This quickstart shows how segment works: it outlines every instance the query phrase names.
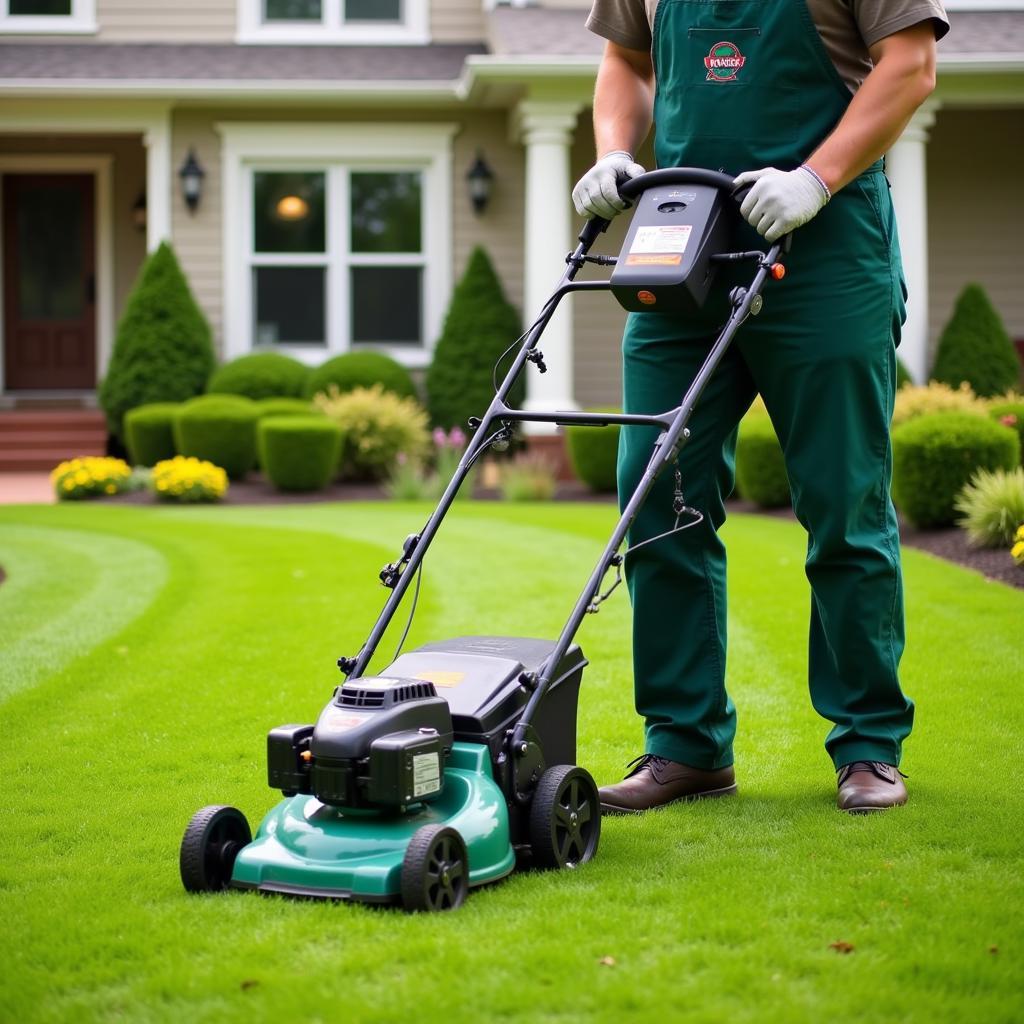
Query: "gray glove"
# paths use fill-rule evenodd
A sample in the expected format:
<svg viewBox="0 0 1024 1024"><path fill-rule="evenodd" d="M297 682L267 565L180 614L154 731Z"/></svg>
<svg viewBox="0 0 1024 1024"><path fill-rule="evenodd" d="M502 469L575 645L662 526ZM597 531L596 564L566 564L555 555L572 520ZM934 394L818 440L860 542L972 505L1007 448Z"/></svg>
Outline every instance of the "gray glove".
<svg viewBox="0 0 1024 1024"><path fill-rule="evenodd" d="M624 151L614 151L602 157L577 183L571 196L578 214L589 217L598 216L609 220L631 205L619 197L618 184L646 172L644 168L633 160L632 155Z"/></svg>
<svg viewBox="0 0 1024 1024"><path fill-rule="evenodd" d="M770 243L808 222L821 210L831 197L828 187L815 172L804 164L794 170L786 172L770 167L741 173L734 180L734 188L754 184L740 206L741 215Z"/></svg>

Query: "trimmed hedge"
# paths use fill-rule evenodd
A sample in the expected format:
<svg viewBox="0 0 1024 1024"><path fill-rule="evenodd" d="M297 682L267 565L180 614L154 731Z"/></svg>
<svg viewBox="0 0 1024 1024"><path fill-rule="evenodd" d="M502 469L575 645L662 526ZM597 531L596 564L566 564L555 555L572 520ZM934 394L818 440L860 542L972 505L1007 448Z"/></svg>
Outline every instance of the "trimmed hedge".
<svg viewBox="0 0 1024 1024"><path fill-rule="evenodd" d="M215 364L209 325L194 298L184 275L170 246L165 241L144 262L119 323L107 374L99 389L99 401L105 411L110 432L123 441L123 417L128 410L146 404L169 401L182 401L202 392Z"/></svg>
<svg viewBox="0 0 1024 1024"><path fill-rule="evenodd" d="M182 404L174 421L175 446L180 454L208 461L224 469L231 479L242 479L253 466L256 453L256 426L258 417L256 403L242 397L229 395L221 396L203 396Z"/></svg>
<svg viewBox="0 0 1024 1024"><path fill-rule="evenodd" d="M1020 441L1014 432L991 420L965 413L948 412L924 416L905 423L893 431L893 498L901 513L918 527L925 528L952 524L955 519L955 499L978 469L1013 469L1020 461Z"/></svg>
<svg viewBox="0 0 1024 1024"><path fill-rule="evenodd" d="M171 459L176 453L173 431L174 419L180 407L180 403L151 403L129 410L124 417L124 427L127 446L133 465L152 467L158 462Z"/></svg>
<svg viewBox="0 0 1024 1024"><path fill-rule="evenodd" d="M965 380L977 395L987 397L1002 394L1019 383L1021 365L1015 349L998 314L992 305L984 289L979 284L968 284L958 298L951 318L940 337L932 377L955 388Z"/></svg>
<svg viewBox="0 0 1024 1024"><path fill-rule="evenodd" d="M267 398L257 401L257 415L261 420L268 416L297 415L310 415L319 416L323 414L307 400L299 398L277 397L279 398Z"/></svg>
<svg viewBox="0 0 1024 1024"><path fill-rule="evenodd" d="M747 414L741 421L736 450L736 475L737 487L741 496L764 508L782 507L791 504L791 493L782 450L770 418L764 413L755 411Z"/></svg>
<svg viewBox="0 0 1024 1024"><path fill-rule="evenodd" d="M337 472L342 442L342 430L336 423L324 416L315 414L269 416L260 420L258 428L258 443L261 463L268 478L277 489L284 491L310 491L323 489Z"/></svg>
<svg viewBox="0 0 1024 1024"><path fill-rule="evenodd" d="M370 388L379 383L384 391L393 393L400 397L419 399L416 387L408 370L395 360L379 352L367 351L347 353L330 359L308 374L304 389L305 397L310 398L320 393L327 393L331 384L335 385L341 394L360 388Z"/></svg>
<svg viewBox="0 0 1024 1024"><path fill-rule="evenodd" d="M620 424L611 424L601 427L567 426L565 430L568 453L575 475L592 490L598 492L614 492L616 488L616 471ZM621 412L616 408L608 407L588 410L592 412Z"/></svg>
<svg viewBox="0 0 1024 1024"><path fill-rule="evenodd" d="M1024 401L1011 401L1001 402L997 401L989 406L990 416L997 421L1008 420L1012 417L1015 422L1002 424L1016 431L1022 447L1022 459L1024 459Z"/></svg>
<svg viewBox="0 0 1024 1024"><path fill-rule="evenodd" d="M256 352L239 357L220 366L212 374L207 385L207 393L223 393L241 395L256 400L275 397L290 397L297 398L302 395L310 370L294 358L274 352Z"/></svg>
<svg viewBox="0 0 1024 1024"><path fill-rule="evenodd" d="M495 362L521 332L519 315L505 297L492 263L483 249L477 246L473 251L464 274L454 290L426 379L429 412L433 423L446 429L456 425L464 428L470 416L482 416L494 395L493 370ZM521 406L524 390L525 370L520 376L508 400L511 406Z"/></svg>

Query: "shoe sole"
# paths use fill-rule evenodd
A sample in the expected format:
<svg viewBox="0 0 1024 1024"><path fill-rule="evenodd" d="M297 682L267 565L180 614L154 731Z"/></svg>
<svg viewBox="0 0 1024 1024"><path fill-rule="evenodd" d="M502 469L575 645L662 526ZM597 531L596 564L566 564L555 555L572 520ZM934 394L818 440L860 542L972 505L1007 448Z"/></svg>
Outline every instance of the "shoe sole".
<svg viewBox="0 0 1024 1024"><path fill-rule="evenodd" d="M836 808L845 813L860 815L869 814L887 811L898 807L905 806L905 801L904 803L879 806Z"/></svg>
<svg viewBox="0 0 1024 1024"><path fill-rule="evenodd" d="M662 809L676 804L694 802L704 799L713 799L735 795L737 791L737 784L732 784L731 786L682 796L670 801L647 808L627 808L601 803L602 815L617 816L635 816Z"/></svg>

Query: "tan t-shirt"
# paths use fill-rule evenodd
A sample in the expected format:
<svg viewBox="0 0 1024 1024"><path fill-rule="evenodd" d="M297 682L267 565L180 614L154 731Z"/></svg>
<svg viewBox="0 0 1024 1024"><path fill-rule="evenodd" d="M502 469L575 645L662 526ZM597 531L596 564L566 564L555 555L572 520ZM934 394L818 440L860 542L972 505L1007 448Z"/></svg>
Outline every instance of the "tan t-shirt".
<svg viewBox="0 0 1024 1024"><path fill-rule="evenodd" d="M949 31L949 23L941 0L804 0L828 53L843 80L854 93L873 66L867 48L887 36L927 20L932 20L937 40ZM652 43L652 31L658 0L595 0L586 24L591 31L619 45L636 50L649 50ZM774 2L793 2L793 0L774 0Z"/></svg>

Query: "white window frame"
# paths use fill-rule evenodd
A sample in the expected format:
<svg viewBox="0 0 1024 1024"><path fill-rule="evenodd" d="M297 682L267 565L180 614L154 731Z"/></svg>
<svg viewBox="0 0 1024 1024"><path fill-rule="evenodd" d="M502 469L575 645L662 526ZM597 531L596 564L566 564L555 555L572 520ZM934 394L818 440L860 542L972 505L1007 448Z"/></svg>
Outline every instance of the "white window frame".
<svg viewBox="0 0 1024 1024"><path fill-rule="evenodd" d="M322 0L322 21L265 22L263 18L264 0L238 0L238 19L236 41L243 44L358 45L402 44L425 44L430 41L429 26L429 0L402 0L402 19L400 23L343 22L343 0Z"/></svg>
<svg viewBox="0 0 1024 1024"><path fill-rule="evenodd" d="M252 286L252 265L326 265L326 345L279 344L273 348L313 366L345 351L379 350L410 367L428 366L450 296L452 252L452 140L458 125L446 123L291 123L220 122L215 126L222 139L224 298L224 359L230 359L253 351L256 343ZM349 254L349 238L341 237L348 220L348 171L419 171L422 176L422 253L402 255ZM253 253L252 195L253 171L323 171L327 173L326 255ZM349 265L413 265L422 262L422 345L361 343L352 346L350 335Z"/></svg>
<svg viewBox="0 0 1024 1024"><path fill-rule="evenodd" d="M10 7L10 0L0 0L0 34L95 34L97 30L95 11L95 0L72 0L70 15L13 15L9 13Z"/></svg>

